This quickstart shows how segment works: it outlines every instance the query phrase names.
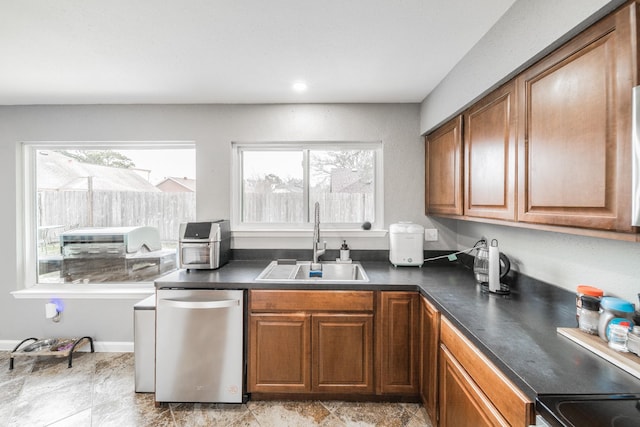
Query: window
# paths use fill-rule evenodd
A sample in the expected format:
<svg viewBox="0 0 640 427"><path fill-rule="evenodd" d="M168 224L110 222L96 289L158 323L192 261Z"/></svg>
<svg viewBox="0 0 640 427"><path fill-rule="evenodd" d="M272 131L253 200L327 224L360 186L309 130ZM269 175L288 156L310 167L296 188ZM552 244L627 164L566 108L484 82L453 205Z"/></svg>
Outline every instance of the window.
<svg viewBox="0 0 640 427"><path fill-rule="evenodd" d="M130 144L120 143L75 144L25 144L23 151L25 162L25 220L26 278L28 284L71 284L148 282L177 267L176 252L179 223L195 220L195 150L193 144L179 143Z"/></svg>
<svg viewBox="0 0 640 427"><path fill-rule="evenodd" d="M313 221L314 206L317 201L320 206L320 217L324 227L343 228L359 228L365 221L375 225L381 222L381 181L382 143L318 143L284 144L234 144L234 214L234 229L287 228L307 228Z"/></svg>

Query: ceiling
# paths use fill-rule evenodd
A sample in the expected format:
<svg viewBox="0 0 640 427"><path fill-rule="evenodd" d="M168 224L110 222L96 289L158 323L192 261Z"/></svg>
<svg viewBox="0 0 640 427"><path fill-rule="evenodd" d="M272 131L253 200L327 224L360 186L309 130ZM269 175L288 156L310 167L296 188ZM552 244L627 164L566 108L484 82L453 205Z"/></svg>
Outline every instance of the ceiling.
<svg viewBox="0 0 640 427"><path fill-rule="evenodd" d="M0 105L47 104L194 103L309 103L326 102L357 103L420 102L510 7L514 0L135 0L22 0L2 2L0 9ZM290 88L298 80L306 81L308 89L300 94Z"/></svg>

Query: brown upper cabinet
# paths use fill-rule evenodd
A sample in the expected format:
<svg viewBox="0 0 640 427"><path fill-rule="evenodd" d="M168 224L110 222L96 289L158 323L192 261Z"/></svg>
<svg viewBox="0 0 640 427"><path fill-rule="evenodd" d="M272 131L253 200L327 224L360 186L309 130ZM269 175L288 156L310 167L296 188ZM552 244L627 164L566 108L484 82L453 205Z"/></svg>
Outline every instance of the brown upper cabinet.
<svg viewBox="0 0 640 427"><path fill-rule="evenodd" d="M462 117L458 116L445 124L427 136L425 146L425 194L426 214L462 215L463 211L462 150Z"/></svg>
<svg viewBox="0 0 640 427"><path fill-rule="evenodd" d="M469 216L509 220L515 220L516 195L515 190L516 152L515 87L512 81L473 105L464 115L464 154L465 158L464 213Z"/></svg>
<svg viewBox="0 0 640 427"><path fill-rule="evenodd" d="M572 233L623 239L635 239L636 228L631 226L632 179L631 162L632 87L638 84L638 4L631 2L591 26L496 90L471 106L460 115L428 134L426 138L426 214L516 222L528 227L560 230L559 226ZM465 182L457 181L463 175Z"/></svg>
<svg viewBox="0 0 640 427"><path fill-rule="evenodd" d="M631 25L635 20L636 8L633 4L603 19L547 57L522 73L517 79L519 106L519 209L518 220L528 222L622 231L630 231L631 191L631 91L636 78L634 69L636 46Z"/></svg>

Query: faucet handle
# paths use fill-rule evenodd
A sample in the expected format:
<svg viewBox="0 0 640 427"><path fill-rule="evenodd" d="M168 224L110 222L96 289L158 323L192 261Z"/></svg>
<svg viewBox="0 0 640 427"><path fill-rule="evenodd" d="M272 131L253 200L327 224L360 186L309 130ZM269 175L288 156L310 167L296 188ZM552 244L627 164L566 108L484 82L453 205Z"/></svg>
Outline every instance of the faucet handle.
<svg viewBox="0 0 640 427"><path fill-rule="evenodd" d="M325 241L323 241L323 248L317 250L317 256L322 256L326 251L327 242Z"/></svg>

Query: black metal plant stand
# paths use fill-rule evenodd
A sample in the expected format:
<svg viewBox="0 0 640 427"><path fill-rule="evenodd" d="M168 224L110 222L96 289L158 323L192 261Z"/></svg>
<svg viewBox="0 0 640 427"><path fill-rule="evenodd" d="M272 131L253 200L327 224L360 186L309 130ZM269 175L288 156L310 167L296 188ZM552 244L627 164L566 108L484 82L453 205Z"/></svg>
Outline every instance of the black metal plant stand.
<svg viewBox="0 0 640 427"><path fill-rule="evenodd" d="M9 370L14 369L14 357L30 356L28 357L39 356L68 357L68 368L72 368L72 360L74 351L89 343L91 352L95 352L94 347L93 340L90 336L85 336L77 339L73 338L62 338L40 339L32 337L23 340L16 346L10 354L10 359ZM31 342L31 343L22 347L22 345Z"/></svg>

